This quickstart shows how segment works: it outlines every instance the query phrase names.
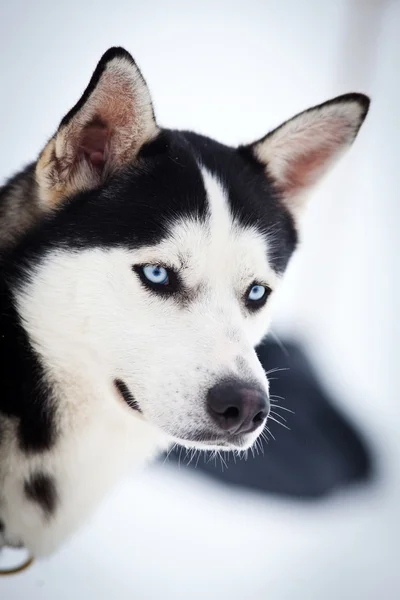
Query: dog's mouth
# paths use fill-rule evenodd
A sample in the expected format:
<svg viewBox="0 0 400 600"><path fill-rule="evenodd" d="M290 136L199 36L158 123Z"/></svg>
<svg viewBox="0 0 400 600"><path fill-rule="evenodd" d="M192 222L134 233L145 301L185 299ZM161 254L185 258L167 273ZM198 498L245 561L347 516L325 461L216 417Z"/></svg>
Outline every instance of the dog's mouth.
<svg viewBox="0 0 400 600"><path fill-rule="evenodd" d="M241 435L231 435L222 437L221 435L217 435L213 432L205 431L203 432L194 432L184 437L179 438L175 438L175 440L178 444L189 448L206 449L221 449L230 450L243 448L247 446L247 441L245 436Z"/></svg>
<svg viewBox="0 0 400 600"><path fill-rule="evenodd" d="M130 408L140 413L142 413L139 405L125 383L120 379L114 379L114 385L119 393L120 396Z"/></svg>
<svg viewBox="0 0 400 600"><path fill-rule="evenodd" d="M168 435L178 444L187 448L192 448L208 450L231 450L235 449L239 450L248 447L248 440L246 435L240 434L225 434L217 433L212 430L204 430L200 431L193 431L184 436L177 436L170 433ZM120 399L124 401L129 408L143 415L143 413L137 401L123 380L117 378L113 382Z"/></svg>

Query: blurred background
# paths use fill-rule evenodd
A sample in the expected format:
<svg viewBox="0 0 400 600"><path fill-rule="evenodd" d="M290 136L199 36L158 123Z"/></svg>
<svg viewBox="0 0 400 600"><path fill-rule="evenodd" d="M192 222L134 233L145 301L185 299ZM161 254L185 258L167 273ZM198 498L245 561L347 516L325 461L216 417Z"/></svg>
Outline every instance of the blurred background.
<svg viewBox="0 0 400 600"><path fill-rule="evenodd" d="M252 141L300 111L344 92L359 91L372 96L371 111L351 151L314 193L303 231L303 244L291 264L276 302L273 332L260 354L269 368L291 366L289 371L276 372L275 393L286 397L280 404L296 413L282 413L291 432L272 422L275 443L272 439L262 454L237 465L231 459L226 468L200 458L196 469L173 456L126 480L113 492L89 524L54 557L36 564L22 575L0 579L0 597L5 600L104 599L179 599L364 600L399 599L398 541L400 533L399 396L394 376L400 365L396 343L400 336L396 307L400 307L399 262L398 140L400 132L400 2L393 0L246 0L204 0L200 3L177 0L144 2L115 0L53 2L18 0L0 5L0 132L0 176L2 180L36 157L62 117L80 96L101 54L111 45L123 45L134 55L149 84L159 123L168 127L193 129L231 145Z"/></svg>

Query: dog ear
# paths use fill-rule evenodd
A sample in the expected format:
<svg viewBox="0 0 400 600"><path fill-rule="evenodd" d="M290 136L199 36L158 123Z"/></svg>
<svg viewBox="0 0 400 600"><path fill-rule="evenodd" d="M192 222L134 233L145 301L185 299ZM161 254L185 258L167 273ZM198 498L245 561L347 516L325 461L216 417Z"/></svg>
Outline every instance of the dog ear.
<svg viewBox="0 0 400 600"><path fill-rule="evenodd" d="M267 176L277 190L282 200L295 218L299 217L306 203L306 192L310 190L353 142L368 112L370 101L366 95L353 93L341 96L302 112L268 134L260 140L244 148L249 149L254 157L265 166Z"/></svg>
<svg viewBox="0 0 400 600"><path fill-rule="evenodd" d="M97 186L110 174L132 161L143 144L156 136L158 131L148 87L131 55L122 48L111 48L103 55L94 72L88 86L79 101L62 120L58 130L39 157L36 168L36 176L41 200L47 208L53 208L64 198L83 190L91 189Z"/></svg>

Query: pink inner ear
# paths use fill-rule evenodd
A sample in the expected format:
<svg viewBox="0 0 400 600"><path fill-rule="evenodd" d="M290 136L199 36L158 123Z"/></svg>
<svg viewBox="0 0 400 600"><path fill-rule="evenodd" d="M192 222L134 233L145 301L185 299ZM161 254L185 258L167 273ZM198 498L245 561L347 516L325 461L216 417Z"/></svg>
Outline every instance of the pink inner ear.
<svg viewBox="0 0 400 600"><path fill-rule="evenodd" d="M295 140L286 157L286 165L282 185L286 193L293 194L314 184L322 174L330 165L340 150L345 146L351 132L349 128L349 120L341 118L332 118L328 120L316 123L301 135L297 134Z"/></svg>
<svg viewBox="0 0 400 600"><path fill-rule="evenodd" d="M332 147L322 147L299 156L290 163L288 164L285 176L286 181L285 186L285 191L289 193L294 193L299 190L313 184L319 173L332 156Z"/></svg>
<svg viewBox="0 0 400 600"><path fill-rule="evenodd" d="M100 122L93 122L85 127L79 145L81 152L83 152L87 160L97 169L102 169L106 161L107 145L110 135L109 131L106 125Z"/></svg>

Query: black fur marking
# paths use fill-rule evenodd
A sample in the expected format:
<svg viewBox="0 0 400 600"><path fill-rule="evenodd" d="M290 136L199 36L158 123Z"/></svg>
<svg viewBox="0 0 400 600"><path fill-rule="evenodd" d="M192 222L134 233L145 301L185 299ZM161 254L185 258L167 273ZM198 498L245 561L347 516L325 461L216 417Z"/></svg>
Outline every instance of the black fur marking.
<svg viewBox="0 0 400 600"><path fill-rule="evenodd" d="M227 189L232 215L241 225L254 227L266 236L270 243L268 256L271 264L275 271L280 273L284 271L297 243L297 232L292 218L281 202L272 184L267 178L264 167L253 156L249 149L242 147L237 150L229 147L203 136L190 132L185 132L185 137L189 140L201 162L210 172L220 180Z"/></svg>
<svg viewBox="0 0 400 600"><path fill-rule="evenodd" d="M56 438L56 431L54 421L54 412L49 391L45 386L42 368L38 359L29 342L28 336L19 322L19 318L12 303L11 293L4 279L4 274L0 273L0 354L2 358L2 375L0 401L0 428L2 415L16 418L18 422L18 432L20 449L26 452L38 452L50 449Z"/></svg>
<svg viewBox="0 0 400 600"><path fill-rule="evenodd" d="M5 526L2 520L0 520L0 533L3 533L5 530Z"/></svg>
<svg viewBox="0 0 400 600"><path fill-rule="evenodd" d="M97 247L106 248L122 246L133 249L158 243L167 236L171 225L181 218L193 218L206 221L208 207L204 183L193 152L181 134L166 131L160 134L157 139L145 145L139 155L139 163L130 166L112 177L100 188L80 193L66 203L63 208L42 221L40 228L27 235L8 262L17 265L22 261L28 260L33 265L42 255L58 246L74 249ZM21 276L16 266L12 274L13 279Z"/></svg>
<svg viewBox="0 0 400 600"><path fill-rule="evenodd" d="M139 412L142 412L137 402L126 385L123 381L119 379L115 379L114 384L118 390L120 394L130 408Z"/></svg>
<svg viewBox="0 0 400 600"><path fill-rule="evenodd" d="M236 150L194 133L164 130L152 141L143 146L135 163L113 176L99 188L78 194L65 203L63 208L42 222L41 227L27 236L12 258L13 264L18 264L22 257L34 263L43 254L60 245L73 249L96 247L104 248L122 246L133 249L146 245L157 244L168 235L169 227L182 217L205 221L208 215L208 202L198 161L222 182L227 189L232 212L236 220L243 225L255 227L270 239L269 258L276 272L283 272L296 245L297 235L291 216L281 203L266 176L263 167L254 158L249 149Z"/></svg>
<svg viewBox="0 0 400 600"><path fill-rule="evenodd" d="M51 517L54 513L57 505L58 497L56 486L53 478L41 472L37 472L29 478L31 479L25 481L24 486L25 496L31 501L40 505L46 517Z"/></svg>

